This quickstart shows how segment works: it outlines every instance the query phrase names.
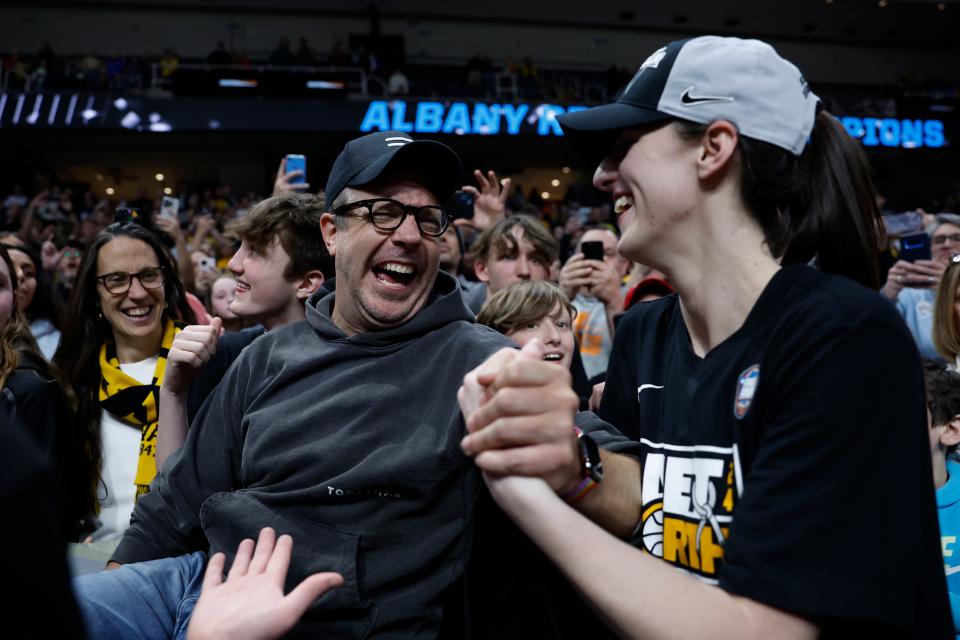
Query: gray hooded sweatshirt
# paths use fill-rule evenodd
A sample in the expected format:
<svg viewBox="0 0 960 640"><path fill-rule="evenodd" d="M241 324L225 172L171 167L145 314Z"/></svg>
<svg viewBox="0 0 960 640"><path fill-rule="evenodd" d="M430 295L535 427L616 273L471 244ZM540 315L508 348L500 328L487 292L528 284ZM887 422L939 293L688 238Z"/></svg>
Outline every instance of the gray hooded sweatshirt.
<svg viewBox="0 0 960 640"><path fill-rule="evenodd" d="M132 522L112 559L130 563L206 550L227 553L229 566L239 542L267 525L294 538L293 558L287 582L288 589L316 571L337 571L345 583L313 604L294 631L295 636L351 638L435 638L442 614L441 594L462 572L468 549L472 508L481 481L477 470L458 445L466 431L455 395L464 375L501 347L513 345L506 337L475 323L452 278L440 272L427 306L414 318L400 327L348 337L330 319L336 293L319 292L307 302L307 320L271 331L246 348L199 413L180 452L164 468L134 511Z"/></svg>

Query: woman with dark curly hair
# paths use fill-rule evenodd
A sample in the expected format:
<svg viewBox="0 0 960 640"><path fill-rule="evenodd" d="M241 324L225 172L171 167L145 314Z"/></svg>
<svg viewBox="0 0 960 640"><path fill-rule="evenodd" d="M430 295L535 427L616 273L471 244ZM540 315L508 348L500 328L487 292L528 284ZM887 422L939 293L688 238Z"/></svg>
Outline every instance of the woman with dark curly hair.
<svg viewBox="0 0 960 640"><path fill-rule="evenodd" d="M61 367L77 394L78 418L97 478L100 526L94 539L118 538L127 526L137 497L147 492L156 471L155 454L158 418L157 395L164 376L167 352L182 322L195 322L176 268L154 234L134 222L117 222L98 233L85 255L70 297L62 340L53 361Z"/></svg>

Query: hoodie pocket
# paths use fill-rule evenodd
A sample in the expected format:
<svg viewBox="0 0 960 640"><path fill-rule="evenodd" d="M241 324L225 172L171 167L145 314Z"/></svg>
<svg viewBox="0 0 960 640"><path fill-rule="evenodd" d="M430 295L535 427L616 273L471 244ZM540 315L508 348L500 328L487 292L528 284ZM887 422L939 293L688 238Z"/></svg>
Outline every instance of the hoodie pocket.
<svg viewBox="0 0 960 640"><path fill-rule="evenodd" d="M313 603L295 630L294 636L307 632L313 637L341 637L363 638L368 635L376 620L378 607L373 601L361 597L357 572L360 539L358 535L288 514L281 514L245 491L212 494L201 506L200 519L210 546L210 553L223 552L227 557L226 567L232 566L237 547L244 538L257 539L261 528L270 526L278 536L288 534L294 541L290 566L285 585L285 592L289 592L306 577L314 573L332 571L342 574L344 580L343 585L327 593Z"/></svg>

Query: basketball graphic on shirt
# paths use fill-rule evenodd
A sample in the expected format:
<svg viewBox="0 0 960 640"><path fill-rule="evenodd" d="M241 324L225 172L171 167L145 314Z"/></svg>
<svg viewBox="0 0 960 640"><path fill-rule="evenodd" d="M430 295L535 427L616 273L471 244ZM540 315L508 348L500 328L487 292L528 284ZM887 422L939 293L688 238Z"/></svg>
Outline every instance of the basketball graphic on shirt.
<svg viewBox="0 0 960 640"><path fill-rule="evenodd" d="M663 557L663 513L662 509L658 509L644 521L642 529L643 544L646 551L652 555L661 558Z"/></svg>

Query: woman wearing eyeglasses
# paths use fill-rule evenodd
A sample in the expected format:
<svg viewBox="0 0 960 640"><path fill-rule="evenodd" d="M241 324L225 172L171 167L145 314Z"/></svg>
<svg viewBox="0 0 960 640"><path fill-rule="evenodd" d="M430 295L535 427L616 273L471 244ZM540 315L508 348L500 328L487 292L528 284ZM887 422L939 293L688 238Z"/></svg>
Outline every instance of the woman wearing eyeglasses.
<svg viewBox="0 0 960 640"><path fill-rule="evenodd" d="M101 526L94 535L95 539L118 538L128 525L131 512L138 496L148 491L149 485L156 473L155 454L158 417L157 394L162 383L168 349L182 321L195 322L176 269L153 233L134 223L114 223L98 234L85 255L72 290L64 325L65 329L54 362L62 369L77 393L79 422L85 435L87 451L100 474L99 501Z"/></svg>
<svg viewBox="0 0 960 640"><path fill-rule="evenodd" d="M955 254L960 254L960 214L941 213L935 216L936 220L926 230L931 239L931 260L899 261L889 270L887 280L881 292L896 303L897 309L909 328L923 357L939 361L943 359L934 343L933 333L934 317L934 302L944 271Z"/></svg>

